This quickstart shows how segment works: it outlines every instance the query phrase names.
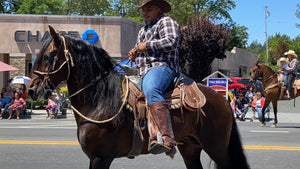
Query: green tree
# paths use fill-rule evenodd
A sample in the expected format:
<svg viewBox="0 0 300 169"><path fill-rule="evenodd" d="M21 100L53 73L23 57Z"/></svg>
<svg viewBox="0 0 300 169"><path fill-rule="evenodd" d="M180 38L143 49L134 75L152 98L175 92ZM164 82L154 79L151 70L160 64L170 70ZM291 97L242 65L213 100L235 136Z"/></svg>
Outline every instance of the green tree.
<svg viewBox="0 0 300 169"><path fill-rule="evenodd" d="M110 9L109 9L105 15L108 16L120 16L128 18L139 22L143 22L143 19L141 14L141 10L134 7L134 4L138 2L135 0L110 0L110 4L112 4Z"/></svg>
<svg viewBox="0 0 300 169"><path fill-rule="evenodd" d="M65 14L63 8L63 0L23 0L21 4L20 3L20 7L16 12L16 13L21 14L39 14L56 15Z"/></svg>
<svg viewBox="0 0 300 169"><path fill-rule="evenodd" d="M227 49L230 50L231 50L235 47L241 48L244 49L246 48L247 41L249 36L247 32L247 30L248 28L244 26L240 26L238 25L234 22L233 21L230 25L231 32L230 43Z"/></svg>
<svg viewBox="0 0 300 169"><path fill-rule="evenodd" d="M19 9L20 5L22 2L22 0L0 0L1 7L0 8L0 12L3 13L14 13Z"/></svg>
<svg viewBox="0 0 300 169"><path fill-rule="evenodd" d="M5 13L5 1L4 0L0 0L0 4L1 4L0 8L0 12L3 13Z"/></svg>
<svg viewBox="0 0 300 169"><path fill-rule="evenodd" d="M265 45L260 44L260 43L257 42L259 41L256 41L252 42L247 48L246 46L246 50L257 55L259 55L263 52L265 52Z"/></svg>
<svg viewBox="0 0 300 169"><path fill-rule="evenodd" d="M296 36L298 37L295 37L292 41L290 46L289 49L294 50L298 56L298 58L296 59L300 60L300 36Z"/></svg>
<svg viewBox="0 0 300 169"><path fill-rule="evenodd" d="M66 14L69 15L77 15L96 16L94 15L102 16L106 14L109 10L111 7L109 0L84 0L86 1L78 0L64 0Z"/></svg>
<svg viewBox="0 0 300 169"><path fill-rule="evenodd" d="M170 3L173 9L168 15L169 15L177 20L181 25L185 25L188 23L190 16L194 16L196 15L200 16L204 16L208 15L211 19L216 20L232 20L228 11L235 8L235 2L232 0L183 0L185 1L179 0L169 0Z"/></svg>

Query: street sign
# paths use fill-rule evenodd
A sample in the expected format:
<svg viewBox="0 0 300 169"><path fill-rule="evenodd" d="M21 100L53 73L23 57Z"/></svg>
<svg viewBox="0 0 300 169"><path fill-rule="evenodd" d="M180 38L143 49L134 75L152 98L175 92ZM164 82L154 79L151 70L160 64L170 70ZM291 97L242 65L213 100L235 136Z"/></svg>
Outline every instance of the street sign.
<svg viewBox="0 0 300 169"><path fill-rule="evenodd" d="M228 98L228 79L226 78L208 78L207 82L207 86L211 88L217 92L223 95L224 95L225 98Z"/></svg>

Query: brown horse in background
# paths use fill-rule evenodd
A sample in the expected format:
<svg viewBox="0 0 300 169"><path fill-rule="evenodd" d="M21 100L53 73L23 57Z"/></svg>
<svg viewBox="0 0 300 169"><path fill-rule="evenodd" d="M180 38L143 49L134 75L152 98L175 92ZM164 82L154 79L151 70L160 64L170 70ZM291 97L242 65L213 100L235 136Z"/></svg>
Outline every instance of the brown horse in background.
<svg viewBox="0 0 300 169"><path fill-rule="evenodd" d="M267 106L269 106L269 105L271 101L273 106L274 112L274 122L272 126L272 127L276 127L278 122L277 117L277 102L280 100L288 100L287 98L281 97L281 88L278 81L277 73L275 72L269 67L260 63L256 62L252 68L250 80L252 82L259 79L260 76L264 87L264 91L263 93L265 97L265 103L262 109L262 126L265 126L265 119L264 112ZM300 90L297 90L296 96L294 92L293 91L290 95L290 99L294 99L300 95Z"/></svg>
<svg viewBox="0 0 300 169"><path fill-rule="evenodd" d="M80 39L64 35L58 35L51 26L50 31L51 36L45 42L36 60L32 70L31 82L29 86L29 94L34 100L43 94L47 98L50 92L58 86L63 81L67 82L72 107L77 125L77 132L78 140L82 149L90 160L90 169L108 169L115 158L123 157L127 157L132 145L133 137L134 116L132 112L124 106L123 101L126 101L126 94L122 91L123 82L126 77L115 70L114 65L106 51ZM207 104L202 108L206 116L198 116L196 112L191 112L183 108L183 116L180 109L171 110L171 118L176 142L182 143L177 146L185 162L186 168L191 169L202 168L200 157L201 151L204 150L216 164L218 169L245 169L249 168L243 151L239 134L232 112L227 100L222 96L206 86L199 85L200 90L203 92L207 99ZM144 133L145 140L141 154L148 154L148 145L149 133ZM79 111L84 117L80 116Z"/></svg>

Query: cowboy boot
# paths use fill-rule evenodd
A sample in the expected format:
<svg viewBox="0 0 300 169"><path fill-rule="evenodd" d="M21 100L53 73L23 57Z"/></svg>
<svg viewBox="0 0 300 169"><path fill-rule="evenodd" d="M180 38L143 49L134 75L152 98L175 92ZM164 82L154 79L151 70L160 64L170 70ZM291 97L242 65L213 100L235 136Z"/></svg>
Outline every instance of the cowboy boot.
<svg viewBox="0 0 300 169"><path fill-rule="evenodd" d="M161 134L164 143L160 143L156 140L152 140L149 146L149 152L153 154L159 154L165 152L169 155L171 156L175 154L176 153L176 149L175 148L176 142L174 139L174 135L172 127L170 115L168 107L168 102L166 101L162 101L160 102L156 102L151 104L150 107L150 112ZM159 136L156 137L159 138Z"/></svg>

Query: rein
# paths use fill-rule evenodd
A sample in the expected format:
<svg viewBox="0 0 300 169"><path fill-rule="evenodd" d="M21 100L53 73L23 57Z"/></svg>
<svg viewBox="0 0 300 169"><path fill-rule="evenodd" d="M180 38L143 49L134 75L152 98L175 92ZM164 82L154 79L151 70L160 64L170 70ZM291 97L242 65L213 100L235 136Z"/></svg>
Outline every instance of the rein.
<svg viewBox="0 0 300 169"><path fill-rule="evenodd" d="M129 81L127 76L125 76L122 82L122 87L123 91L125 90L126 92L124 98L123 96L123 101L121 106L120 107L118 111L115 115L108 119L104 120L94 120L85 116L73 106L70 104L71 109L76 112L79 116L86 120L97 124L101 124L109 122L116 118L122 111L122 110L125 105L127 101L129 90ZM124 80L126 84L126 90L123 88L125 88L124 85ZM58 92L59 97L61 97L61 96Z"/></svg>
<svg viewBox="0 0 300 169"><path fill-rule="evenodd" d="M48 76L55 74L61 70L66 63L68 67L68 74L66 80L66 81L69 79L70 75L70 64L72 68L73 66L74 68L74 64L72 56L68 49L67 50L65 39L63 36L61 36L64 48L65 61L62 63L58 69L53 71L43 72L35 70L34 73L41 75L44 77L43 83L49 81L54 88L57 92L59 97L65 101L66 103L66 99L61 97L59 90L56 90L57 88L59 85L55 86L50 79L50 77ZM112 117L108 119L100 121L89 118L84 115L79 111L70 103L69 103L72 110L78 114L81 117L86 120L94 123L101 124L109 122L116 118L122 111L123 108L126 103L129 91L128 78L129 77L125 76L122 82L122 87L124 92L124 80L126 84L126 92L121 106L116 114ZM101 74L100 76L97 76L95 80L94 80L89 84L81 89L74 93L70 96L68 97L70 98L78 94L83 91L89 87L93 85L102 78ZM55 64L54 62L52 66L54 69ZM112 68L114 69L119 63ZM97 62L96 58L94 56L95 61ZM100 67L101 66L97 63L98 66ZM107 72L104 73L107 74Z"/></svg>
<svg viewBox="0 0 300 169"><path fill-rule="evenodd" d="M278 87L278 83L274 83L274 84L271 85L271 84L266 88L264 90L265 92L270 89L277 87ZM265 82L268 83L268 81L269 81L272 80L273 76L277 74L275 73L274 73L266 79ZM272 82L273 81L271 81L271 82Z"/></svg>

